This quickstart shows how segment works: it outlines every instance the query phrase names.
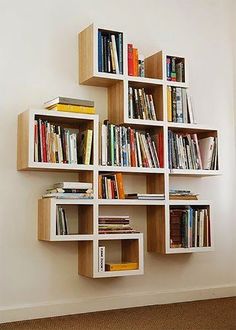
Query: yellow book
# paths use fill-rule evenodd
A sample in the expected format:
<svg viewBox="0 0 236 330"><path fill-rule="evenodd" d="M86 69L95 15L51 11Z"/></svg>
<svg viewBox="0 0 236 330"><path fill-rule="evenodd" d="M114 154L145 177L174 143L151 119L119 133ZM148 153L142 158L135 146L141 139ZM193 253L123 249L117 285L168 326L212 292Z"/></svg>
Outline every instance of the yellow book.
<svg viewBox="0 0 236 330"><path fill-rule="evenodd" d="M172 122L172 99L171 86L167 86L167 114L168 118L167 118L169 122Z"/></svg>
<svg viewBox="0 0 236 330"><path fill-rule="evenodd" d="M52 106L46 109L51 110L58 111L71 112L78 113L91 114L95 114L95 107L89 107L65 104L57 104L53 106Z"/></svg>
<svg viewBox="0 0 236 330"><path fill-rule="evenodd" d="M108 271L116 271L129 270L133 270L138 269L138 263L136 262L129 262L125 263L116 263L118 264L112 263L106 263L105 266L105 270Z"/></svg>

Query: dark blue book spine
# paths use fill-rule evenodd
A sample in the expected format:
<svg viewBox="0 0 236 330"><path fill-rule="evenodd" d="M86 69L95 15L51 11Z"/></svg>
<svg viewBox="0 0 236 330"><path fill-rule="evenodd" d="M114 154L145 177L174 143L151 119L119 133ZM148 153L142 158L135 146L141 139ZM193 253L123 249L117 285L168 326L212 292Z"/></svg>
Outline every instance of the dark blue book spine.
<svg viewBox="0 0 236 330"><path fill-rule="evenodd" d="M119 33L118 36L118 52L119 66L119 70L120 74L123 74L123 37L122 33Z"/></svg>
<svg viewBox="0 0 236 330"><path fill-rule="evenodd" d="M102 61L103 63L102 58L102 36L101 31L98 31L98 71L100 72L104 71L102 69Z"/></svg>

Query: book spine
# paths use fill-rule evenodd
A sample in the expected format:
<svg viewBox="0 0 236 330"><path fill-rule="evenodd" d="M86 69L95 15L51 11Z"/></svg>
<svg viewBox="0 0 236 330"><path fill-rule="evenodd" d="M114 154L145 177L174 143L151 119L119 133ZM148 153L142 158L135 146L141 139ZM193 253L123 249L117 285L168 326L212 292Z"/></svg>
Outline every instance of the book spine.
<svg viewBox="0 0 236 330"><path fill-rule="evenodd" d="M115 73L118 74L119 74L119 66L118 57L116 44L115 35L112 34L111 37L112 48L113 52L115 67Z"/></svg>
<svg viewBox="0 0 236 330"><path fill-rule="evenodd" d="M128 56L128 75L133 76L134 74L134 67L133 69L134 65L133 52L133 46L132 44L128 44L127 46Z"/></svg>
<svg viewBox="0 0 236 330"><path fill-rule="evenodd" d="M118 46L119 44L118 50L119 50L118 54L119 56L118 55L119 61L119 71L120 69L119 73L122 74L123 74L123 35L124 34L120 33L118 35Z"/></svg>
<svg viewBox="0 0 236 330"><path fill-rule="evenodd" d="M167 80L170 81L171 79L171 58L168 56L167 55L166 62L166 70Z"/></svg>
<svg viewBox="0 0 236 330"><path fill-rule="evenodd" d="M102 72L102 35L101 31L98 31L98 71L101 72Z"/></svg>
<svg viewBox="0 0 236 330"><path fill-rule="evenodd" d="M133 74L134 76L138 76L138 50L137 48L133 48Z"/></svg>
<svg viewBox="0 0 236 330"><path fill-rule="evenodd" d="M169 122L172 122L172 90L171 86L167 86L167 118Z"/></svg>
<svg viewBox="0 0 236 330"><path fill-rule="evenodd" d="M104 272L105 270L105 246L99 246L98 251L99 255L98 253L98 272Z"/></svg>

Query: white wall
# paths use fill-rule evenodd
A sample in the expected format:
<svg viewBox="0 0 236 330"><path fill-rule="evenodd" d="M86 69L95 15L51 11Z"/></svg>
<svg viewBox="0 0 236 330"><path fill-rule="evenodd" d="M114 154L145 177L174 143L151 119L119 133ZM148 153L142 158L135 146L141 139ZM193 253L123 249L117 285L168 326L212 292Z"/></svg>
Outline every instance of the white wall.
<svg viewBox="0 0 236 330"><path fill-rule="evenodd" d="M39 1L21 0L0 0L0 110L0 180L1 184L0 197L0 321L112 308L232 295L235 287L235 234L232 230L235 220L235 211L234 202L235 192L232 181L235 176L234 150L232 146L234 136L233 115L233 65L229 2L221 0L181 0L113 1L43 0ZM167 256L145 253L145 275L140 277L94 280L77 275L77 243L47 243L37 241L37 200L49 185L60 180L71 180L76 177L72 174L20 172L16 172L16 136L17 114L32 106L41 107L43 102L58 95L95 99L98 113L105 117L106 110L106 89L100 88L79 86L77 82L77 33L92 22L122 30L127 34L128 40L136 45L147 56L160 49L166 49L186 55L189 59L191 87L199 122L218 126L221 131L222 162L223 176L214 178L186 179L186 186L200 192L202 197L214 201L213 218L215 225L215 252L202 254ZM145 218L139 218L138 226L145 231ZM172 180L173 185L184 185L178 180Z"/></svg>

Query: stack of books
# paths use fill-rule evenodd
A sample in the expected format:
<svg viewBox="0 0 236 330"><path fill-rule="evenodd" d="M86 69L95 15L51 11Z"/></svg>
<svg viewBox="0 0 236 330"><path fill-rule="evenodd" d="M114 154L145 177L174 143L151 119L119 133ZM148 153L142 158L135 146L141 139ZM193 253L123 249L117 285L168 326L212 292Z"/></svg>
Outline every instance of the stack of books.
<svg viewBox="0 0 236 330"><path fill-rule="evenodd" d="M59 235L68 235L69 233L68 220L65 211L62 207L58 206L57 208L56 217L56 234Z"/></svg>
<svg viewBox="0 0 236 330"><path fill-rule="evenodd" d="M128 216L99 216L98 222L98 226L99 234L123 234L138 233L137 231L133 229L130 225L130 217Z"/></svg>
<svg viewBox="0 0 236 330"><path fill-rule="evenodd" d="M193 193L189 190L184 190L172 189L174 190L170 190L169 195L170 200L197 200L198 198L198 194L194 193Z"/></svg>
<svg viewBox="0 0 236 330"><path fill-rule="evenodd" d="M91 114L95 114L95 112L94 101L85 100L73 98L63 97L57 97L53 99L44 103L44 107L49 110L80 113Z"/></svg>
<svg viewBox="0 0 236 330"><path fill-rule="evenodd" d="M111 73L118 74L123 74L123 34L118 32L113 32L99 29L98 32L98 71L101 72Z"/></svg>
<svg viewBox="0 0 236 330"><path fill-rule="evenodd" d="M195 123L195 119L193 111L192 104L190 96L188 89L184 88L167 86L167 100L168 120L169 122L186 123Z"/></svg>
<svg viewBox="0 0 236 330"><path fill-rule="evenodd" d="M53 185L53 187L47 190L46 194L43 195L43 198L48 198L69 199L92 199L93 197L92 183L74 182L61 182Z"/></svg>
<svg viewBox="0 0 236 330"><path fill-rule="evenodd" d="M138 193L130 193L125 195L126 199L130 199L147 200L163 200L165 199L165 195L163 194L154 194Z"/></svg>
<svg viewBox="0 0 236 330"><path fill-rule="evenodd" d="M185 69L184 58L175 57L171 56L167 56L166 60L166 64L167 80L171 81L184 82L185 82Z"/></svg>
<svg viewBox="0 0 236 330"><path fill-rule="evenodd" d="M171 248L181 248L202 247L206 247L211 246L210 227L210 221L209 217L208 210L205 208L183 207L185 208L172 208L170 211L170 244Z"/></svg>
<svg viewBox="0 0 236 330"><path fill-rule="evenodd" d="M152 120L157 120L155 107L152 94L146 94L144 88L138 88L140 89L129 87L129 92L128 97L129 101L128 106L128 114L129 118L139 119Z"/></svg>
<svg viewBox="0 0 236 330"><path fill-rule="evenodd" d="M125 197L124 191L123 178L122 173L111 173L107 174L101 174L99 175L98 186L98 194L99 198L104 199L124 199Z"/></svg>
<svg viewBox="0 0 236 330"><path fill-rule="evenodd" d="M136 76L145 77L145 69L144 56L140 54L139 55L138 49L133 47L133 44L129 44L127 45L128 55L128 75L132 76Z"/></svg>
<svg viewBox="0 0 236 330"><path fill-rule="evenodd" d="M102 134L101 161L102 165L132 167L145 167L156 168L163 167L163 134L161 133L152 136L144 131L137 130L130 127L119 126L106 122L102 126Z"/></svg>
<svg viewBox="0 0 236 330"><path fill-rule="evenodd" d="M75 164L82 164L89 165L91 157L93 131L89 129L81 132L78 129L73 131L60 125L53 124L46 120L39 118L34 120L34 161L37 162L56 163Z"/></svg>
<svg viewBox="0 0 236 330"><path fill-rule="evenodd" d="M218 150L217 137L211 137L203 138L199 140L197 134L188 134L176 133L169 130L168 133L169 160L169 169L195 169L214 170L218 170Z"/></svg>

